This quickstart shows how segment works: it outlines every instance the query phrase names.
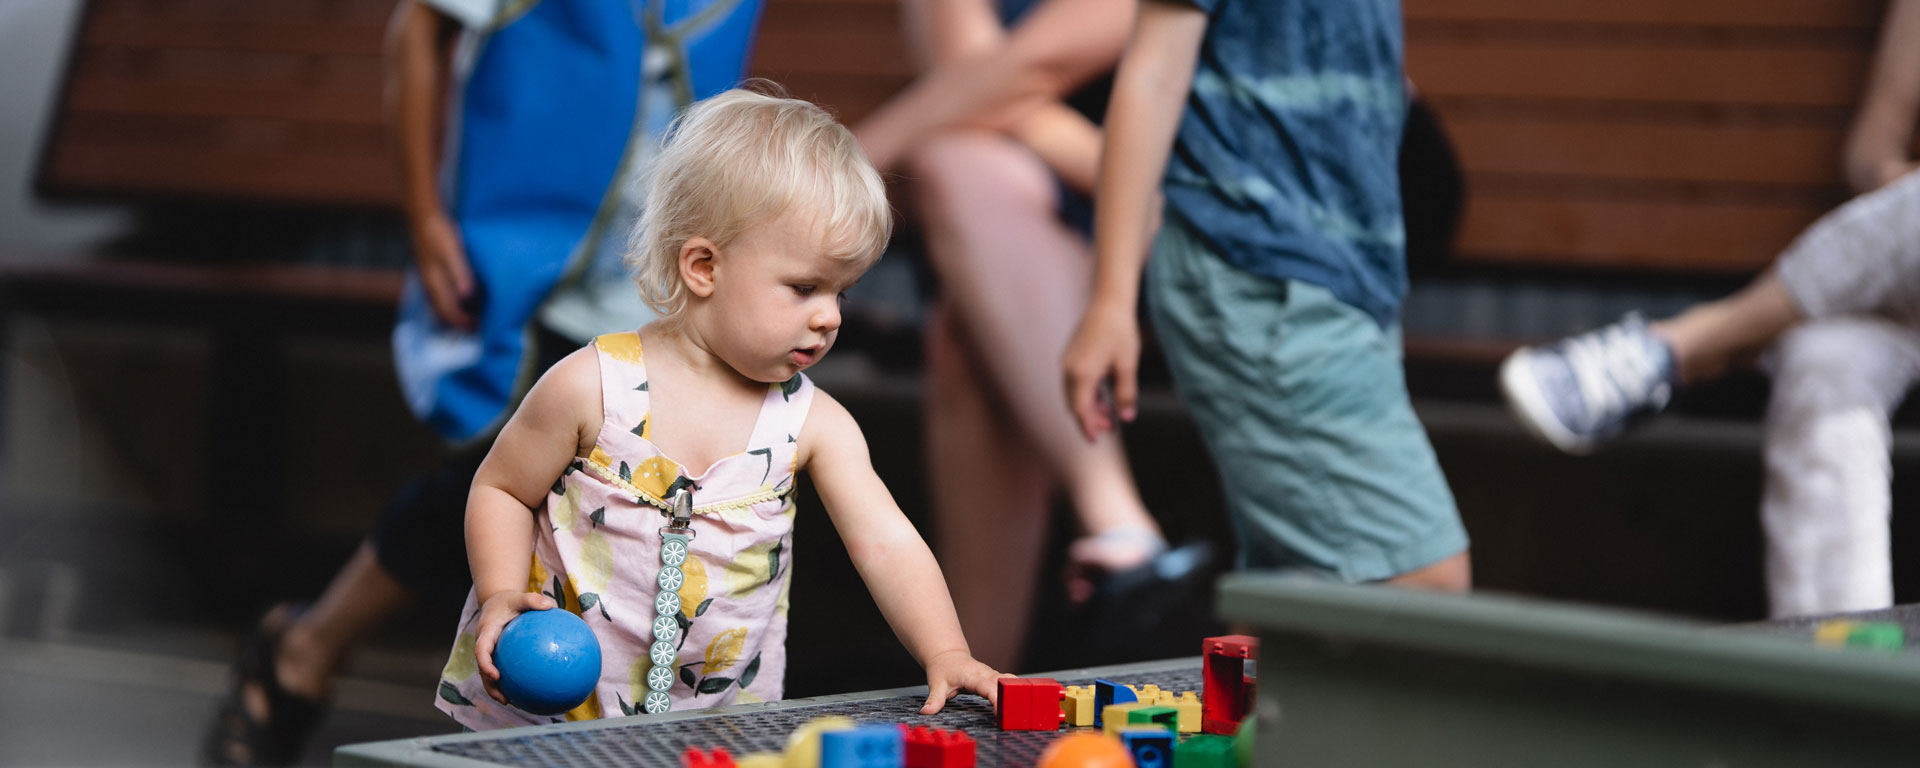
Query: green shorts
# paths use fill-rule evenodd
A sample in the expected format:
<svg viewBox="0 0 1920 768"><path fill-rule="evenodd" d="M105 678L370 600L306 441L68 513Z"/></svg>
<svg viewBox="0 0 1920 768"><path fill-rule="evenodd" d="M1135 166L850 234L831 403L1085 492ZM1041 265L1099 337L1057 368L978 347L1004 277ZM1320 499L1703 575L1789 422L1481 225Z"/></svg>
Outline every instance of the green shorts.
<svg viewBox="0 0 1920 768"><path fill-rule="evenodd" d="M1405 387L1398 325L1387 329L1316 284L1268 279L1230 266L1181 223L1169 215L1149 260L1145 288L1154 326L1179 389L1219 469L1228 511L1239 541L1238 567L1307 571L1351 582L1381 580L1424 567L1465 550L1469 544L1451 493Z"/></svg>

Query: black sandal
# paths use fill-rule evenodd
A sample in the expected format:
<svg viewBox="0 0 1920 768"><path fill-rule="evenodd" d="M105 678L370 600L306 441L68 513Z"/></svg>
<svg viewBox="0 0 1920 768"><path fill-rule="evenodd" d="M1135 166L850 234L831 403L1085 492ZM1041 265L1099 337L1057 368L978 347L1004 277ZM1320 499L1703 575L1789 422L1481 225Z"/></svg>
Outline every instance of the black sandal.
<svg viewBox="0 0 1920 768"><path fill-rule="evenodd" d="M276 677L274 657L284 632L305 611L305 605L283 605L270 610L241 643L235 662L235 681L207 732L201 761L210 766L289 766L299 759L307 741L327 709L326 702L288 692ZM245 690L250 683L265 693L268 714L264 722L252 719L245 704ZM268 624L278 610L283 616L273 627Z"/></svg>

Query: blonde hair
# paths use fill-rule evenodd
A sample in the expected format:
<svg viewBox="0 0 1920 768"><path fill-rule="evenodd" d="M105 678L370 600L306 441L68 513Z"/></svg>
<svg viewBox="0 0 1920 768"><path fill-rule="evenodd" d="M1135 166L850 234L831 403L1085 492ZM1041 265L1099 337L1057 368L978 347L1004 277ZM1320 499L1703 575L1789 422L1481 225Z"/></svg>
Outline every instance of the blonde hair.
<svg viewBox="0 0 1920 768"><path fill-rule="evenodd" d="M625 260L646 303L671 323L685 310L690 296L679 272L679 252L686 241L702 236L723 249L754 224L775 219L796 204L812 205L822 214L813 231L831 255L870 264L878 258L891 234L892 218L883 183L850 132L821 107L805 101L736 88L691 105L669 129L647 179L643 210L629 242Z"/></svg>

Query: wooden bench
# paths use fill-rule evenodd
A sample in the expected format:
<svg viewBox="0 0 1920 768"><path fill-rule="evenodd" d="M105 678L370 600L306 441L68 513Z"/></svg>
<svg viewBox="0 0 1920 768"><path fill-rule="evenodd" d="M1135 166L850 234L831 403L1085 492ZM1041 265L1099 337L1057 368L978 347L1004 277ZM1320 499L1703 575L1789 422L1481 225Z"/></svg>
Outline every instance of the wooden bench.
<svg viewBox="0 0 1920 768"><path fill-rule="evenodd" d="M1666 272L1751 273L1765 266L1801 229L1847 196L1840 174L1840 145L1864 83L1884 3L1879 0L1615 0L1603 3L1544 0L1406 0L1408 73L1442 116L1457 146L1468 180L1469 202L1455 257L1468 264Z"/></svg>

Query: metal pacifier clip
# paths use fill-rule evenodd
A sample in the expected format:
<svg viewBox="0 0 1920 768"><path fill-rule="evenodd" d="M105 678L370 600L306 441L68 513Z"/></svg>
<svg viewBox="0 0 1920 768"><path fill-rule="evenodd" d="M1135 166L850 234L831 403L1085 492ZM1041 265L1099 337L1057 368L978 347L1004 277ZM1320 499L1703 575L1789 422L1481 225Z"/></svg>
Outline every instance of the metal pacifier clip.
<svg viewBox="0 0 1920 768"><path fill-rule="evenodd" d="M690 545L696 533L690 526L693 504L691 490L682 489L673 496L671 514L663 509L661 515L669 518L669 523L658 530L661 536L661 567L657 580L659 591L655 601L656 617L652 625L653 643L650 649L651 667L646 677L649 691L643 702L643 711L650 714L666 713L672 706L667 692L675 682L673 666L677 658L677 641L680 631L678 616L682 606L678 592L685 580L681 566L689 555Z"/></svg>

